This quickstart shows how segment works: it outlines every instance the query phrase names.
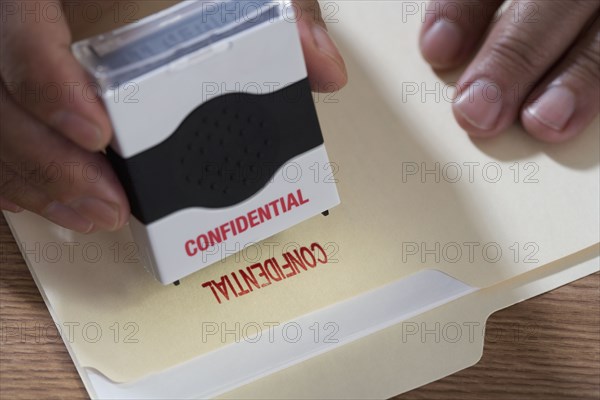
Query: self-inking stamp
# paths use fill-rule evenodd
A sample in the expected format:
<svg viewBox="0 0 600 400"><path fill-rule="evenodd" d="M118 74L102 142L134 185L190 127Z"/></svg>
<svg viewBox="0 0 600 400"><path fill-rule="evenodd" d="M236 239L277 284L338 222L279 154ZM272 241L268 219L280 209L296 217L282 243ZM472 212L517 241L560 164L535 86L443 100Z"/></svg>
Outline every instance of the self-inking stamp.
<svg viewBox="0 0 600 400"><path fill-rule="evenodd" d="M326 170L330 166L309 86L300 40L294 20L294 9L288 1L242 0L184 2L126 27L73 44L74 55L97 81L114 130L114 137L107 154L128 196L132 212L130 227L148 268L162 284L171 283L311 217L325 212L340 203L335 184L313 172Z"/></svg>

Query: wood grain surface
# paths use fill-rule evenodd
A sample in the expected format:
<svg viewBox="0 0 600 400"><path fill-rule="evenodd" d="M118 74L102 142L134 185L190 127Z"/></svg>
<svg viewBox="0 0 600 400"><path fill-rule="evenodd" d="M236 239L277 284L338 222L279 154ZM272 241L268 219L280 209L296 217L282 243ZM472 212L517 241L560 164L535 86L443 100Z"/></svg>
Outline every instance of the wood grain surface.
<svg viewBox="0 0 600 400"><path fill-rule="evenodd" d="M396 397L395 400L422 399L545 399L600 399L600 274L594 274L571 284L496 313L488 321L483 359L477 365L428 385ZM64 345L56 332L51 318L11 235L4 218L0 217L0 323L2 327L0 339L0 399L84 399L88 397ZM6 333L15 325L23 327L21 337Z"/></svg>

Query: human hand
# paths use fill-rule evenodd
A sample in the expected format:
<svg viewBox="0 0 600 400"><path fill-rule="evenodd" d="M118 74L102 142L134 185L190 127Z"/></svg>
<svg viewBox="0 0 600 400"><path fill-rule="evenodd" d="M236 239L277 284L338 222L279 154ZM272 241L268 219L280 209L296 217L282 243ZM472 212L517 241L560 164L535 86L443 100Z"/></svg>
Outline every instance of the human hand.
<svg viewBox="0 0 600 400"><path fill-rule="evenodd" d="M70 51L72 38L63 4L58 0L22 1L2 1L2 22L0 26L0 170L0 208L17 213L25 208L57 224L75 231L87 233L98 230L117 230L128 221L129 207L124 191L101 150L109 144L112 134L111 124L102 103L95 93L91 95L89 78ZM327 33L317 0L296 0L297 8L300 12L298 26L306 59L311 85L314 90L331 91L343 87L347 79L343 60ZM103 6L110 7L112 2L105 2Z"/></svg>
<svg viewBox="0 0 600 400"><path fill-rule="evenodd" d="M592 0L533 0L512 2L486 37L486 32L503 0L435 0L428 4L427 9L436 11L428 15L421 31L420 44L422 54L434 69L445 70L460 66L477 52L457 84L459 89L453 109L456 120L472 137L491 137L500 133L518 119L529 134L543 141L562 142L580 133L598 115L600 106L600 1ZM478 50L481 37L485 38L482 47Z"/></svg>

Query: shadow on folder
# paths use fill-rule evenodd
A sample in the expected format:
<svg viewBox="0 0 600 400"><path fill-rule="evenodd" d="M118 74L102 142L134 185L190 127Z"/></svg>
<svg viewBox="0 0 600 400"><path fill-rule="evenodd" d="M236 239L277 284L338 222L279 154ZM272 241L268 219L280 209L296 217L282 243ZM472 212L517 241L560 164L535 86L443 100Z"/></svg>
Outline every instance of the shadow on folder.
<svg viewBox="0 0 600 400"><path fill-rule="evenodd" d="M377 263L363 266L372 269L372 274L377 274L377 268L384 264L393 265L399 279L416 270L427 268L439 268L448 272L465 268L465 263L434 262L435 255L426 255L427 247L453 242L454 237L467 238L477 242L484 239L479 229L483 221L473 221L472 216L460 192L462 186L443 182L423 182L405 178L407 173L405 167L407 163L432 165L441 162L435 153L422 145L418 138L428 134L418 123L407 108L391 106L365 65L366 60L341 38L336 37L336 42L345 59L349 77L349 85L340 92L331 96L317 93L317 106L326 144L331 161L339 164L339 190L343 208L349 212L344 217L356 220L361 226L357 232L364 236L364 246L367 250L344 244L343 258L355 261L362 259L361 253L366 251ZM418 244L418 253L426 256L425 262L413 257L406 259L406 243ZM338 285L364 285L364 279L341 279ZM371 210L370 218L354 216L364 210ZM468 268L483 267L471 264Z"/></svg>

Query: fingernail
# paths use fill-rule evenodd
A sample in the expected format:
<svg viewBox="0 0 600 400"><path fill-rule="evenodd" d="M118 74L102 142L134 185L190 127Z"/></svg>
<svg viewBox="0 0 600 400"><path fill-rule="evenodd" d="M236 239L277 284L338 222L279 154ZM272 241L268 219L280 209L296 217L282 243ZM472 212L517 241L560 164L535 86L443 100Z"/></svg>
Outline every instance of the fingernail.
<svg viewBox="0 0 600 400"><path fill-rule="evenodd" d="M3 201L2 206L2 210L8 211L12 213L19 213L25 210L21 207L15 204L6 202L5 204Z"/></svg>
<svg viewBox="0 0 600 400"><path fill-rule="evenodd" d="M70 206L78 213L84 217L94 222L97 227L111 231L115 230L117 228L119 221L119 210L116 205L94 198L83 198L70 203Z"/></svg>
<svg viewBox="0 0 600 400"><path fill-rule="evenodd" d="M532 104L527 108L527 112L541 123L546 126L556 131L563 131L568 122L574 114L576 106L576 99L574 93L569 89L563 86L554 86L549 88Z"/></svg>
<svg viewBox="0 0 600 400"><path fill-rule="evenodd" d="M68 111L58 111L52 118L52 124L54 128L66 134L68 137L87 148L96 150L100 150L102 147L102 135L99 127L85 118L75 113Z"/></svg>
<svg viewBox="0 0 600 400"><path fill-rule="evenodd" d="M477 128L484 131L494 129L502 110L502 96L500 87L492 81L485 79L480 79L473 82L470 86L463 90L455 105L455 109L472 125Z"/></svg>
<svg viewBox="0 0 600 400"><path fill-rule="evenodd" d="M55 201L49 204L41 214L49 220L59 225L71 230L83 233L88 233L93 229L94 225L90 220L80 215L71 208Z"/></svg>
<svg viewBox="0 0 600 400"><path fill-rule="evenodd" d="M325 54L329 57L339 66L343 73L346 73L346 69L344 64L343 59L337 47L331 38L327 30L318 24L314 24L312 30L313 35L316 45L321 52Z"/></svg>
<svg viewBox="0 0 600 400"><path fill-rule="evenodd" d="M426 31L421 40L421 51L426 60L434 67L445 67L452 63L459 55L463 41L463 31L459 26L444 19L439 19Z"/></svg>

